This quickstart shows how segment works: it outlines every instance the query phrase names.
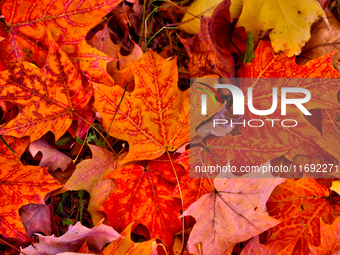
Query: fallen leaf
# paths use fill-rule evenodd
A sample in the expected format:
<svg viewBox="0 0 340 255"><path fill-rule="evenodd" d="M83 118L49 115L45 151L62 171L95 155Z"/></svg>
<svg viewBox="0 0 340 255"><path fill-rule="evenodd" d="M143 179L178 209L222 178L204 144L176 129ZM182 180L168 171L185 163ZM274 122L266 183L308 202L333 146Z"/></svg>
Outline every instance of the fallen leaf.
<svg viewBox="0 0 340 255"><path fill-rule="evenodd" d="M36 233L42 233L46 235L51 235L52 231L51 212L48 206L44 204L27 204L29 205L25 205L20 208L19 213L21 219L25 227L26 231L27 234L29 238L33 238L33 234Z"/></svg>
<svg viewBox="0 0 340 255"><path fill-rule="evenodd" d="M94 113L92 109L91 109L88 104L86 107L79 110L77 110L75 115L73 115L73 121L71 125L68 130L68 131L74 138L79 137L83 137L87 132L90 128L91 126L90 124L94 122Z"/></svg>
<svg viewBox="0 0 340 255"><path fill-rule="evenodd" d="M206 173L202 172L198 172L194 173L190 172L190 162L198 162L200 157L199 151L192 151L189 149L180 155L175 161L177 163L183 166L186 171L186 175L181 178L180 183L176 187L173 192L173 196L182 199L185 211L189 206L195 202L201 197L206 194L210 193L214 191L213 178L209 177ZM182 188L180 193L179 188ZM196 157L197 159L193 158Z"/></svg>
<svg viewBox="0 0 340 255"><path fill-rule="evenodd" d="M203 15L203 16L208 18L212 16L215 9L223 0L218 0L208 1L202 0L198 0L193 2L187 10L178 28L190 34L195 34L199 33L201 25L200 22L199 17Z"/></svg>
<svg viewBox="0 0 340 255"><path fill-rule="evenodd" d="M2 8L2 13L5 17L6 27L1 29L0 35L6 38L1 44L0 55L6 57L2 59L7 67L17 62L26 61L33 63L41 68L45 63L49 41L47 38L47 29L51 32L55 41L61 46L62 50L70 54L81 52L78 44L85 40L86 33L95 25L109 12L121 2L118 0L108 0L89 2L84 2L76 0L71 3L58 1L57 2L49 1L39 2L19 0L21 1L10 0L5 3Z"/></svg>
<svg viewBox="0 0 340 255"><path fill-rule="evenodd" d="M340 88L340 85L337 79L324 79L327 78L335 78L340 77L340 73L335 70L332 66L332 53L313 60L302 66L297 65L294 58L289 58L283 53L275 54L269 42L261 40L255 52L255 57L252 63L244 64L239 71L239 77L246 78L255 78L241 80L240 86L245 94L248 87L253 87L253 104L255 109L270 109L272 105L272 91L273 87L281 88L286 87L299 87L308 89L311 94L311 99L303 105L307 110L318 109L335 109L339 108L339 103L337 99L337 93ZM246 133L253 136L258 139L269 141L273 143L287 144L295 146L285 157L292 161L297 154L306 155L313 157L318 156L324 156L333 159L327 152L327 147L321 148L318 141L322 139L320 131L307 120L302 112L296 106L287 106L287 114L284 118L295 119L299 124L293 129L288 129L282 126L280 121L274 121L272 125L263 125L262 127L254 128L246 127L241 129L241 133ZM282 119L281 110L281 99L279 96L278 101L278 107L274 113L264 116L259 116L252 113L247 109L245 111L244 119L260 119L265 122L271 119ZM286 79L277 79L277 82L255 82L259 77L264 81L267 80L263 78L284 78ZM294 95L295 99L300 96Z"/></svg>
<svg viewBox="0 0 340 255"><path fill-rule="evenodd" d="M325 15L319 3L315 0L305 0L296 2L280 0L274 2L270 0L252 1L254 0L243 0L243 9L238 21L237 26L242 26L246 28L246 30L251 32L256 40L261 37L261 33L271 30L269 34L274 51L277 53L280 51L284 51L289 58L300 53L301 49L310 38L310 31L311 25L321 17L325 19Z"/></svg>
<svg viewBox="0 0 340 255"><path fill-rule="evenodd" d="M49 236L45 236L38 234L39 238L39 242L29 246L21 251L27 255L52 255L63 252L77 252L81 247L86 240L89 247L98 253L104 248L105 244L109 243L121 237L113 228L106 225L102 224L91 229L85 227L78 221L74 226L70 225L68 230L65 234L60 237Z"/></svg>
<svg viewBox="0 0 340 255"><path fill-rule="evenodd" d="M331 225L324 223L321 218L320 221L320 234L321 244L317 247L310 245L309 246L310 251L312 255L316 255L320 254L327 255L338 255L340 252L340 244L339 240L340 226L340 218L338 217Z"/></svg>
<svg viewBox="0 0 340 255"><path fill-rule="evenodd" d="M256 236L250 240L242 251L240 255L248 255L259 254L263 255L282 254L291 254L294 247L290 246L285 246L283 242L277 241L273 242L267 245L261 244L259 240L259 236Z"/></svg>
<svg viewBox="0 0 340 255"><path fill-rule="evenodd" d="M117 239L108 245L99 255L116 255L120 254L129 255L142 254L159 255L158 251L159 249L165 253L163 254L167 254L165 247L161 244L156 242L156 238L143 242L139 243L131 241L131 234L134 223L130 223L127 227L121 234L122 238ZM162 254L164 253L159 253Z"/></svg>
<svg viewBox="0 0 340 255"><path fill-rule="evenodd" d="M78 67L73 65L67 56L51 38L50 43L49 53L46 63L42 69L39 69L31 63L23 62L15 65L9 70L0 73L0 99L6 101L14 103L20 106L18 115L14 119L0 127L0 133L4 135L11 135L17 137L30 136L31 141L35 141L50 130L55 134L56 141L64 134L71 124L74 111L85 107L91 98L92 92L90 84L80 72Z"/></svg>
<svg viewBox="0 0 340 255"><path fill-rule="evenodd" d="M329 189L324 185L319 183L314 179L303 178L296 180L292 179L288 179L283 183L276 187L267 203L268 212L273 217L279 217L283 222L271 229L267 242L272 242L277 240L281 242L286 246L290 246L294 247L292 254L309 254L309 245L320 246L320 219L329 224L333 222L340 212L334 199L330 196Z"/></svg>
<svg viewBox="0 0 340 255"><path fill-rule="evenodd" d="M178 20L179 18L181 21L185 13L185 8L180 8L177 6L169 2L163 2L161 6L160 7L160 11L163 17L163 18L167 19L171 21L171 23L176 23ZM198 23L199 23L199 19L197 18ZM199 31L199 27L198 30L196 31ZM180 24L179 28L181 26Z"/></svg>
<svg viewBox="0 0 340 255"><path fill-rule="evenodd" d="M234 61L229 50L229 44L233 26L231 23L229 10L230 2L226 1L221 3L215 11L211 19L205 18L201 18L201 28L199 33L190 39L180 39L189 55L190 61L188 65L188 69L192 78L201 77L207 75L216 74L222 77L232 78L235 76L234 65Z"/></svg>
<svg viewBox="0 0 340 255"><path fill-rule="evenodd" d="M139 45L132 41L134 46L132 50L129 54L125 56L118 52L117 55L118 60L108 63L107 68L108 73L109 73L114 80L116 85L118 85L125 89L126 85L127 87L126 91L131 92L134 90L135 84L134 77L132 69L132 65L135 61L139 61L142 57L143 56L143 52Z"/></svg>
<svg viewBox="0 0 340 255"><path fill-rule="evenodd" d="M332 187L331 185L330 190L332 190L336 192L338 195L340 192L340 181L338 180L332 182Z"/></svg>
<svg viewBox="0 0 340 255"><path fill-rule="evenodd" d="M222 254L233 247L236 243L244 241L278 224L279 221L269 216L266 210L266 203L271 193L276 186L284 181L284 179L266 178L260 179L254 178L250 179L246 178L241 178L237 179L233 178L227 179L217 178L214 180L215 192L202 196L199 200L194 203L183 213L181 217L190 215L194 217L196 221L188 240L188 248L190 253L200 254L198 246L200 245L203 254Z"/></svg>
<svg viewBox="0 0 340 255"><path fill-rule="evenodd" d="M340 125L339 127L340 121L340 113L338 110L322 109L321 112L321 121L320 119L322 134L322 139L317 140L316 143L319 145L336 158L340 162L339 144L340 132Z"/></svg>
<svg viewBox="0 0 340 255"><path fill-rule="evenodd" d="M98 32L89 40L87 40L88 43L100 51L113 58L117 58L117 54L119 51L121 47L121 43L117 44L116 44L111 40L110 35L110 34L114 32L108 27L108 23L105 23L104 28Z"/></svg>
<svg viewBox="0 0 340 255"><path fill-rule="evenodd" d="M322 20L317 23L313 27L311 31L311 37L309 41L305 45L302 49L300 55L296 57L296 64L303 65L310 61L326 54L340 49L339 42L340 44L340 36L339 29L340 31L340 26L339 22L328 9L324 9L328 21Z"/></svg>
<svg viewBox="0 0 340 255"><path fill-rule="evenodd" d="M147 51L139 62L133 64L133 71L136 84L133 92L125 95L123 99L122 98L124 91L120 86L110 87L99 84L93 84L95 100L94 106L103 118L103 129L112 136L122 140L126 140L129 144L129 154L123 159L122 164L133 160L154 159L158 157L167 151L174 151L184 143L189 141L189 90L184 92L180 92L177 85L178 75L176 63L176 59L168 62L152 51ZM122 101L117 111L121 99Z"/></svg>
<svg viewBox="0 0 340 255"><path fill-rule="evenodd" d="M104 213L104 209L103 205L117 187L117 186L114 180L110 179L105 179L107 180L102 180L100 181L92 188L91 193L91 197L88 206L87 210L91 213L92 220L94 224L96 224L101 221L101 220L106 218L106 214Z"/></svg>
<svg viewBox="0 0 340 255"><path fill-rule="evenodd" d="M134 42L132 40L133 46L133 48L131 52L127 55L122 55L119 50L118 54L119 64L119 70L122 70L131 66L135 61L139 61L143 56L143 52L140 46Z"/></svg>
<svg viewBox="0 0 340 255"><path fill-rule="evenodd" d="M224 137L209 137L206 142L205 146L191 148L192 153L198 152L200 155L198 163L199 162L203 161L205 166L226 166L229 162L231 166L241 167L242 166L260 166L268 161L275 159L292 149L295 145L285 145L277 143L272 143L264 140L260 140L248 135L234 135L229 134ZM192 164L196 161L191 161L191 168L196 165ZM191 169L192 173L197 172L196 169Z"/></svg>
<svg viewBox="0 0 340 255"><path fill-rule="evenodd" d="M72 161L72 159L49 144L45 140L41 139L35 141L29 145L28 150L34 158L36 156L38 152L42 152L42 157L40 161L39 166L44 167L48 167L50 172L55 170L59 168L63 171L66 170Z"/></svg>
<svg viewBox="0 0 340 255"><path fill-rule="evenodd" d="M120 155L117 160L117 156L105 149L94 145L89 144L92 154L92 159L86 159L77 164L75 171L65 185L66 186L73 190L86 190L91 194L88 210L91 214L92 218L94 224L96 224L101 220L103 215L101 212L97 212L98 208L104 203L111 194L116 187L114 181L109 179L103 180L105 176L106 176L117 168L119 167L119 163L125 155L125 153Z"/></svg>
<svg viewBox="0 0 340 255"><path fill-rule="evenodd" d="M20 161L21 156L29 144L29 138L18 139L11 137L3 137L7 144L17 153L15 154L9 150L4 143L0 142L0 152L1 150L0 161L1 168L0 173L0 186L1 190L0 209L0 227L2 235L6 238L17 238L25 241L29 240L26 234L25 228L19 216L19 211L20 207L31 203L44 204L45 195L61 186L55 179L48 174L47 168L43 168L38 166L24 166Z"/></svg>
<svg viewBox="0 0 340 255"><path fill-rule="evenodd" d="M127 227L133 220L146 226L150 232L151 238L158 238L169 248L174 239L173 235L180 230L182 225L179 218L180 204L180 200L171 196L172 192L176 185L177 180L173 170L175 170L179 179L184 175L183 171L180 165L174 163L174 169L166 154L166 156L149 162L146 167L135 165L130 165L119 168L108 175L107 178L113 178L116 182L118 187L112 194L104 205L105 211L107 218L108 224L120 231Z"/></svg>

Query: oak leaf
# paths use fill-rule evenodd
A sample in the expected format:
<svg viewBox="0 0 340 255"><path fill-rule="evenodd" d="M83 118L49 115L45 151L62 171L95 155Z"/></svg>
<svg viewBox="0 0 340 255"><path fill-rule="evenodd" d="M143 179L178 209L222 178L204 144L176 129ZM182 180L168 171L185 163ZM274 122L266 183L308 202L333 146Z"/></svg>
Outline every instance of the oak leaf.
<svg viewBox="0 0 340 255"><path fill-rule="evenodd" d="M325 19L325 15L320 5L317 0L305 0L297 2L279 0L274 2L270 0L252 1L254 0L245 0L243 3L243 8L237 24L244 27L253 34L255 38L259 38L262 33L271 30L269 34L274 51L277 52L284 51L289 58L300 53L301 49L310 38L310 31L311 25L321 17Z"/></svg>
<svg viewBox="0 0 340 255"><path fill-rule="evenodd" d="M40 152L42 153L42 157L40 161L39 166L44 167L48 167L50 172L58 169L59 168L63 171L65 171L72 161L70 157L56 149L56 148L47 143L48 142L42 139L40 139L35 141L29 145L28 150L31 154L33 158L34 157Z"/></svg>
<svg viewBox="0 0 340 255"><path fill-rule="evenodd" d="M97 224L104 216L102 212L98 210L102 205L108 198L112 193L116 187L115 182L111 179L105 179L103 178L120 166L119 163L125 155L125 153L117 158L117 156L105 149L94 145L89 144L92 154L92 159L86 159L77 164L76 168L69 180L66 182L65 186L73 190L86 190L91 194L88 210L91 214L92 218L94 224Z"/></svg>
<svg viewBox="0 0 340 255"><path fill-rule="evenodd" d="M119 168L112 172L106 177L115 179L117 185L117 189L112 194L104 205L105 211L107 218L108 224L120 231L127 227L133 220L146 226L150 232L151 238L155 237L159 239L168 247L171 245L174 239L173 235L181 229L181 221L179 218L180 204L180 200L171 196L177 182L176 176L173 171L175 170L179 180L184 174L182 167L174 162L174 168L166 155L150 162L145 167L138 165L130 165Z"/></svg>
<svg viewBox="0 0 340 255"><path fill-rule="evenodd" d="M244 241L278 224L279 221L269 216L266 210L266 203L271 193L276 186L285 180L284 179L266 178L261 179L255 178L241 178L237 179L233 178L217 178L214 180L215 192L202 196L199 200L193 203L182 215L182 217L190 215L194 217L196 222L190 234L188 242L188 248L190 253L200 254L198 246L202 247L203 254L222 254L233 247L236 243Z"/></svg>
<svg viewBox="0 0 340 255"><path fill-rule="evenodd" d="M0 203L0 233L6 238L17 238L27 242L28 240L24 226L19 216L19 210L21 206L32 203L43 204L45 195L61 186L53 177L48 174L47 168L36 166L23 165L20 161L21 156L29 144L29 138L18 139L11 137L3 137L7 143L16 153L16 154L9 150L4 143L0 143L0 149L1 153L0 158L0 186L1 190Z"/></svg>
<svg viewBox="0 0 340 255"><path fill-rule="evenodd" d="M49 236L45 236L38 234L39 238L39 242L29 246L22 250L25 254L30 255L41 255L39 254L52 255L64 252L77 252L81 247L86 240L88 246L96 252L100 252L104 248L105 244L109 243L121 237L113 228L103 224L96 226L91 229L85 227L78 221L74 226L70 225L68 230L65 234L60 237Z"/></svg>
<svg viewBox="0 0 340 255"><path fill-rule="evenodd" d="M112 136L122 140L126 140L129 144L129 154L123 159L122 164L133 160L154 159L160 156L167 151L174 151L184 143L189 141L189 115L190 105L189 90L182 92L178 89L177 83L178 79L178 75L176 59L169 61L165 60L157 54L149 50L138 63L135 62L132 67L136 84L133 92L125 95L123 99L124 89L119 86L110 87L100 84L93 84L95 101L94 106L103 118L103 129Z"/></svg>
<svg viewBox="0 0 340 255"><path fill-rule="evenodd" d="M50 37L50 45L49 52L46 63L41 70L32 64L27 62L18 63L8 70L0 73L0 100L11 102L20 106L19 114L14 119L0 127L0 133L4 135L9 135L17 137L30 136L31 141L35 141L49 131L53 132L57 141L63 135L70 126L72 122L72 117L75 111L85 107L91 98L92 90L90 83L81 73L78 67L73 65L70 61L68 57Z"/></svg>

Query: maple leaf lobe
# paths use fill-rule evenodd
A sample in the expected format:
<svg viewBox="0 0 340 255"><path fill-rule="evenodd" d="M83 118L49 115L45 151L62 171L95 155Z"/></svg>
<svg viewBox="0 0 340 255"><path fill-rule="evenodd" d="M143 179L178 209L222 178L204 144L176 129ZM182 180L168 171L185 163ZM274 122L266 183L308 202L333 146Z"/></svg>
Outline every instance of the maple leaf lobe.
<svg viewBox="0 0 340 255"><path fill-rule="evenodd" d="M176 59L169 61L165 60L157 54L149 50L138 63L133 64L133 71L136 83L134 91L123 98L109 132L110 135L120 139L125 140L129 143L129 152L122 162L122 164L132 160L154 159L160 156L167 151L173 151L189 140L189 112L190 108L189 101L189 90L184 92L180 92L177 85L178 77ZM119 85L112 88L99 84L94 84L94 92L95 100L94 105L103 118L103 128L107 133L113 117L123 95L124 91Z"/></svg>

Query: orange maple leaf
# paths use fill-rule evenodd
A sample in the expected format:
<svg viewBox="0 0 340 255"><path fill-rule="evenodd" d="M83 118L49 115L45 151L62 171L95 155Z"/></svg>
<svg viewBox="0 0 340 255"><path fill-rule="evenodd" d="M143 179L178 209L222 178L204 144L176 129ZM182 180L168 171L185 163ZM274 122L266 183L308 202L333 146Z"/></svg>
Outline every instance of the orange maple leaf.
<svg viewBox="0 0 340 255"><path fill-rule="evenodd" d="M167 151L174 151L184 143L189 141L189 115L190 107L189 102L190 98L189 91L181 92L177 86L178 74L176 60L167 61L152 51L148 51L138 63L135 62L132 67L136 83L134 91L123 98L124 89L119 86L111 87L100 84L93 84L95 100L94 106L103 118L103 129L111 135L119 139L126 140L129 144L129 154L123 159L122 164L134 160L154 159L160 156ZM117 110L117 113L111 125L111 122Z"/></svg>
<svg viewBox="0 0 340 255"><path fill-rule="evenodd" d="M20 106L19 114L12 120L5 124L0 126L0 133L4 135L9 135L19 137L30 136L32 141L36 140L49 131L54 132L57 141L63 135L70 126L72 122L72 117L75 111L85 107L91 98L92 90L90 83L81 73L78 67L73 65L66 54L62 51L54 41L50 37L50 46L46 64L41 70L32 64L26 62L18 63L8 70L0 73L0 100L11 102Z"/></svg>
<svg viewBox="0 0 340 255"><path fill-rule="evenodd" d="M173 193L173 196L179 198L183 199L183 205L185 210L193 203L199 199L203 195L210 193L214 191L213 178L204 172L190 173L190 162L197 162L196 166L199 164L201 157L200 151L196 150L192 151L189 149L181 154L178 158L176 158L175 162L183 166L186 171L186 175L181 178L180 183L176 187ZM179 190L181 187L181 192ZM181 194L182 192L182 198Z"/></svg>
<svg viewBox="0 0 340 255"><path fill-rule="evenodd" d="M4 143L0 143L0 195L0 231L3 236L7 238L18 238L24 241L28 241L25 228L19 216L19 210L21 206L32 203L44 204L44 198L46 194L62 186L53 177L49 175L47 167L32 166L24 165L20 162L20 158L30 142L28 138L19 139L11 137L6 137L5 140L10 147L17 153L15 154L8 149Z"/></svg>
<svg viewBox="0 0 340 255"><path fill-rule="evenodd" d="M311 252L311 254L316 255L320 254L329 255L338 254L340 250L339 236L340 230L340 219L339 217L330 225L329 225L325 223L320 219L320 234L321 242L320 246L316 247L310 245L309 248Z"/></svg>
<svg viewBox="0 0 340 255"><path fill-rule="evenodd" d="M9 67L15 63L23 61L27 61L33 63L41 68L44 64L46 59L49 42L47 31L51 32L54 39L60 46L70 57L75 62L79 62L82 71L89 73L94 78L110 80L106 73L106 64L111 58L86 44L85 37L89 30L102 20L102 18L121 2L120 0L82 1L83 0L65 1L43 1L7 0L2 8L2 12L6 25L0 27L0 36L6 38L1 42L0 52L1 60L6 67Z"/></svg>
<svg viewBox="0 0 340 255"><path fill-rule="evenodd" d="M116 230L121 231L129 225L133 220L146 226L150 232L151 237L159 238L168 248L171 245L174 239L173 235L181 229L181 220L179 219L180 205L180 200L171 196L172 192L176 185L177 180L171 163L166 154L165 156L153 161L149 162L146 167L138 165L130 165L117 169L108 175L107 178L113 178L116 182L118 187L104 204L105 212L107 216L108 223ZM184 172L180 165L174 163L175 170L179 179L183 176Z"/></svg>
<svg viewBox="0 0 340 255"><path fill-rule="evenodd" d="M256 109L270 109L272 105L272 87L278 87L278 90L284 87L299 87L308 89L311 94L311 98L308 102L304 104L307 110L318 109L338 109L340 105L337 99L337 93L340 88L339 80L330 78L340 78L340 73L333 68L332 63L333 52L313 60L302 66L295 64L295 57L289 58L283 53L275 54L269 42L261 40L255 52L255 57L252 63L244 64L240 69L238 75L242 78L255 78L253 79L247 79L241 82L241 88L246 95L248 86L253 88L253 104ZM271 125L263 125L262 127L252 128L247 126L241 129L241 133L246 133L253 136L258 139L270 141L276 143L295 145L294 148L285 155L289 160L293 161L294 156L298 154L307 155L312 157L319 156L323 156L331 159L333 158L330 154L326 152L327 147L322 147L322 136L319 130L308 121L300 110L296 106L289 105L287 108L287 114L283 119L295 119L299 124L293 128L287 128L282 126L279 121L274 122L273 128ZM272 114L264 116L259 116L252 113L247 109L244 116L245 120L254 119L260 119L267 123L271 119L277 119L282 120L281 109L281 100L279 96L278 105L276 111ZM288 79L280 79L281 82L256 82L262 78L290 78ZM295 98L300 97L295 94Z"/></svg>
<svg viewBox="0 0 340 255"><path fill-rule="evenodd" d="M315 179L302 178L298 180L288 179L283 183L276 187L267 203L267 208L270 215L283 220L280 224L269 230L269 237L266 243L270 243L277 240L284 243L286 247L290 247L290 253L295 254L309 254L309 245L316 246L320 246L320 219L329 224L333 222L336 217L338 217L340 212L334 196L330 194L329 190L325 185L318 183Z"/></svg>

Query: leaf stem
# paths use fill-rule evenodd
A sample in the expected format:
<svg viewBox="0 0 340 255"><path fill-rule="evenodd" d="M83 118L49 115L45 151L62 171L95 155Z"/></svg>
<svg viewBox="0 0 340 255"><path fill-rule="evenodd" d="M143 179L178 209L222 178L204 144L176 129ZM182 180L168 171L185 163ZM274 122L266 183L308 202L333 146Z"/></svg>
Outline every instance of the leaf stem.
<svg viewBox="0 0 340 255"><path fill-rule="evenodd" d="M19 254L28 255L22 251L21 251L16 247L11 244L0 238L0 242L2 242L7 245L19 252Z"/></svg>
<svg viewBox="0 0 340 255"><path fill-rule="evenodd" d="M0 134L0 140L5 144L7 148L13 152L15 155L16 153L6 142L2 137Z"/></svg>
<svg viewBox="0 0 340 255"><path fill-rule="evenodd" d="M127 89L129 82L128 80L122 96L119 103L117 107L114 115L109 126L108 131L105 138L104 143L106 142L109 135L109 132L111 128L113 121L114 120L119 108L121 104Z"/></svg>
<svg viewBox="0 0 340 255"><path fill-rule="evenodd" d="M164 29L176 29L179 27L168 27L164 26L154 34L146 44L145 49L147 48L148 44L152 41L155 36L157 36L158 32L159 33Z"/></svg>
<svg viewBox="0 0 340 255"><path fill-rule="evenodd" d="M97 131L100 136L105 139L106 139L102 133L91 123L84 118L82 116L75 112L72 113L76 115L89 125L96 131ZM111 150L112 150L113 153L116 154L115 152L109 143L106 140L106 142Z"/></svg>

